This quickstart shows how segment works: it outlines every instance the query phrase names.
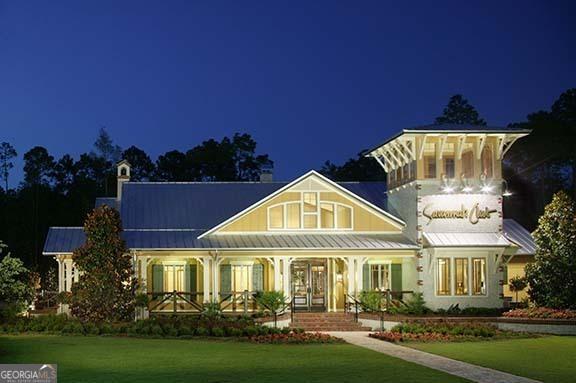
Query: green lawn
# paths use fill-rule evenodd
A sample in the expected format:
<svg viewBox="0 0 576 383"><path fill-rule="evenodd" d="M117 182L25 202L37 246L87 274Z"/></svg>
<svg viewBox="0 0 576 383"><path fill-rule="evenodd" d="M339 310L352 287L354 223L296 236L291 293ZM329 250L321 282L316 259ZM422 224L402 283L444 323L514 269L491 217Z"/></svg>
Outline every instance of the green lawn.
<svg viewBox="0 0 576 383"><path fill-rule="evenodd" d="M245 342L210 340L140 339L134 338L29 335L25 336L0 336L0 363L58 363L58 382L200 382L276 382L395 382L461 382L465 380L368 350L347 344L325 345L258 345Z"/></svg>
<svg viewBox="0 0 576 383"><path fill-rule="evenodd" d="M444 343L431 343L409 344L414 348L471 363L551 383L571 383L576 381L576 337L569 337L549 336L539 338L508 340L480 342Z"/></svg>

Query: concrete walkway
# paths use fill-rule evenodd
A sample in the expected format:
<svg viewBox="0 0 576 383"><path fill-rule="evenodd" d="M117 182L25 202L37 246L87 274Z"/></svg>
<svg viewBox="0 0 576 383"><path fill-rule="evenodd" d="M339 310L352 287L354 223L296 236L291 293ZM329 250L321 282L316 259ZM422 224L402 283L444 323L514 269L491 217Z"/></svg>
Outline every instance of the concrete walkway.
<svg viewBox="0 0 576 383"><path fill-rule="evenodd" d="M369 332L329 332L329 334L343 339L349 343L411 362L467 379L474 382L483 383L539 383L539 381L514 375L496 370L475 365L432 354L380 340L368 337Z"/></svg>

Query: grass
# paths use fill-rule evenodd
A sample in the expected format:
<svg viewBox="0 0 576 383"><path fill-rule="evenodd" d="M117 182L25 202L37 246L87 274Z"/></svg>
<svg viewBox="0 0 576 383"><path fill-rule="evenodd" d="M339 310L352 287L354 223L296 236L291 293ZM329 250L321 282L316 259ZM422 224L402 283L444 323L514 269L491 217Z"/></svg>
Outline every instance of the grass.
<svg viewBox="0 0 576 383"><path fill-rule="evenodd" d="M476 342L446 343L411 343L406 345L420 350L479 365L546 382L563 383L571 383L575 381L574 377L576 362L576 337L547 336L538 338Z"/></svg>
<svg viewBox="0 0 576 383"><path fill-rule="evenodd" d="M58 382L248 382L252 383L263 382L374 382L378 381L403 382L461 382L465 380L431 369L348 344L312 345L259 345L246 342L215 340L144 339L132 338L32 335L0 336L0 363L58 363Z"/></svg>

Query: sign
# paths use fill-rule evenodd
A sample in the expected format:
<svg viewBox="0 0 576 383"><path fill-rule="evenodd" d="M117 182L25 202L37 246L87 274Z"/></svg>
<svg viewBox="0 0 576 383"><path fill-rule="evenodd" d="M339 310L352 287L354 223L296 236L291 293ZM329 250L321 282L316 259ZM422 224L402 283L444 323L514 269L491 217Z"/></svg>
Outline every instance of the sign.
<svg viewBox="0 0 576 383"><path fill-rule="evenodd" d="M57 364L0 364L0 383L57 383Z"/></svg>
<svg viewBox="0 0 576 383"><path fill-rule="evenodd" d="M449 232L453 233L462 232L499 232L502 221L500 212L502 211L501 200L498 195L482 194L443 194L429 195L421 197L418 203L418 223L424 232Z"/></svg>
<svg viewBox="0 0 576 383"><path fill-rule="evenodd" d="M482 219L487 219L491 218L491 214L496 213L497 209L492 209L488 207L480 208L479 203L475 203L471 209L467 209L463 204L461 208L456 210L434 210L434 205L430 204L425 206L422 213L428 220L428 226L433 219L468 219L471 224L477 224Z"/></svg>

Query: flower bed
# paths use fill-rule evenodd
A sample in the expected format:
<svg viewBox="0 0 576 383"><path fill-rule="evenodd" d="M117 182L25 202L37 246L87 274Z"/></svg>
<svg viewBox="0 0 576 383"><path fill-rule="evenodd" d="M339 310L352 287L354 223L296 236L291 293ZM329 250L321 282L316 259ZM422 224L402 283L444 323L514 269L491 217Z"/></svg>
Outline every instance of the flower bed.
<svg viewBox="0 0 576 383"><path fill-rule="evenodd" d="M576 310L562 310L546 308L539 307L537 308L531 308L517 309L513 310L503 313L502 317L513 318L522 318L545 319L568 319L572 320L576 319Z"/></svg>
<svg viewBox="0 0 576 383"><path fill-rule="evenodd" d="M491 325L483 323L468 323L444 321L439 322L437 321L431 322L421 321L419 322L410 322L397 325L390 331L379 332L370 334L371 337L378 339L396 343L401 342L438 342L467 341L497 339L517 338L531 336L525 333L519 333L501 330Z"/></svg>
<svg viewBox="0 0 576 383"><path fill-rule="evenodd" d="M272 344L312 344L343 343L344 341L340 338L334 337L327 334L317 333L308 333L301 331L292 331L286 334L272 334L255 336L249 338L250 341L255 343Z"/></svg>

